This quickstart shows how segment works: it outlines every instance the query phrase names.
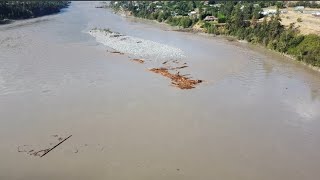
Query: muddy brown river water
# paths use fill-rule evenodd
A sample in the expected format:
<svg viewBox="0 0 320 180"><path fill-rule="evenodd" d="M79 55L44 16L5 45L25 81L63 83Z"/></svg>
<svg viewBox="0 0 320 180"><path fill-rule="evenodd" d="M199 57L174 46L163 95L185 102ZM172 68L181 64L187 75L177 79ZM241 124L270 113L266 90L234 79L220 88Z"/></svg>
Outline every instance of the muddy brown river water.
<svg viewBox="0 0 320 180"><path fill-rule="evenodd" d="M222 39L169 31L165 27L122 17L104 9L95 9L96 2L73 2L69 8L58 14L0 26L0 180L100 180L104 179L119 180L158 180L193 180L197 179L242 180L315 180L320 179L320 73L276 55L253 48L246 44L226 41ZM109 28L124 34L168 45L182 49L187 57L183 60L189 64L188 70L194 78L207 80L194 89L182 90L169 86L169 80L147 70L154 67L152 61L142 64L131 62L127 55L107 53L104 45L98 43L86 32L94 27ZM64 137L73 136L43 157L31 156L22 151L37 149L57 143L56 137Z"/></svg>

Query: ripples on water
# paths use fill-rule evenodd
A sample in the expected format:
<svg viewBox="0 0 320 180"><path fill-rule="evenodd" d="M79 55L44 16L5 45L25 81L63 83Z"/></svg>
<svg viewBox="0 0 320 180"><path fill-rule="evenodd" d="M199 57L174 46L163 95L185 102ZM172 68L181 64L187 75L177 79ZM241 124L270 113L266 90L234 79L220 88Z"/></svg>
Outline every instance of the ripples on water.
<svg viewBox="0 0 320 180"><path fill-rule="evenodd" d="M94 9L95 2L73 2L70 11L54 16L50 20L38 21L31 25L0 29L0 143L0 158L4 163L0 163L0 179L18 179L22 177L32 179L45 179L49 176L58 179L145 179L215 179L262 180L276 179L287 180L314 180L319 177L320 121L320 85L319 74L308 70L287 60L283 60L251 49L245 45L237 45L218 40L174 32L160 30L152 26L128 21L103 9ZM167 41L169 45L180 49L185 53L190 72L207 81L212 82L190 91L181 91L169 86L166 79L146 71L148 65L132 63L127 56L114 55L106 52L106 47L97 44L94 38L84 32L95 27L110 28L133 37L137 37L160 43ZM57 151L53 151L44 162L40 159L30 159L16 152L16 146L24 144L37 144L47 143L46 137L60 132L73 133L72 139ZM74 146L85 143L92 144L102 144L107 148L102 152L80 152L76 154L68 151ZM94 164L95 168L91 170L89 166Z"/></svg>

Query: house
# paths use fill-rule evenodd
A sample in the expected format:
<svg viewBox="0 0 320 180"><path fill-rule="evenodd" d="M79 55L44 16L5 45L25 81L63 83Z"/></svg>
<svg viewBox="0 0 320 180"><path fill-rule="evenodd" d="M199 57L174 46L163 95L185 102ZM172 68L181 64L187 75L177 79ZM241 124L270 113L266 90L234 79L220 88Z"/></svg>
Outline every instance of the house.
<svg viewBox="0 0 320 180"><path fill-rule="evenodd" d="M316 17L320 17L320 11L318 12L312 13L312 15Z"/></svg>
<svg viewBox="0 0 320 180"><path fill-rule="evenodd" d="M187 14L190 16L196 16L197 14L197 12L193 11L192 11Z"/></svg>
<svg viewBox="0 0 320 180"><path fill-rule="evenodd" d="M296 6L294 9L294 11L298 11L302 12L304 10L304 6Z"/></svg>
<svg viewBox="0 0 320 180"><path fill-rule="evenodd" d="M272 9L266 9L268 10L264 10L261 12L260 13L265 16L272 15L276 14L278 12L276 10Z"/></svg>
<svg viewBox="0 0 320 180"><path fill-rule="evenodd" d="M214 16L206 16L204 20L205 21L218 21L218 18Z"/></svg>

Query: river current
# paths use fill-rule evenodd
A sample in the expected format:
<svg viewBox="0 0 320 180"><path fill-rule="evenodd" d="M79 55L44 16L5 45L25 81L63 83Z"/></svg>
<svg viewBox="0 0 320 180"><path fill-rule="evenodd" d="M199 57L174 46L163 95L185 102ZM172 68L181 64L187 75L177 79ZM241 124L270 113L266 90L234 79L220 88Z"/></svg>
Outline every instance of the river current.
<svg viewBox="0 0 320 180"><path fill-rule="evenodd" d="M129 179L138 180L151 179L182 180L209 179L232 180L315 180L320 178L320 73L287 59L244 43L230 42L221 38L196 35L180 32L170 31L168 27L147 21L123 17L108 10L95 8L98 2L72 2L70 7L59 14L21 21L0 26L0 179L39 180L63 179L68 180L109 179L116 180ZM107 28L131 36L152 41L181 49L185 55L184 61L190 66L182 71L192 74L193 78L206 81L192 90L183 90L170 86L170 80L147 70L156 66L152 59L144 64L133 63L127 55L107 53L107 47L99 43L87 33L91 28ZM23 148L28 147L30 151L55 142L56 135L63 137L73 136L42 158L31 156Z"/></svg>

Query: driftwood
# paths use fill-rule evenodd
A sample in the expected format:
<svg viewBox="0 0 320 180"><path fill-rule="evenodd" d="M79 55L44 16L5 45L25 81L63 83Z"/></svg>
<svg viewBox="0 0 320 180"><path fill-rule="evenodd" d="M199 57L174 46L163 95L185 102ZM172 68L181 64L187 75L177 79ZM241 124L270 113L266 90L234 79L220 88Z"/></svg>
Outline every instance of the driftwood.
<svg viewBox="0 0 320 180"><path fill-rule="evenodd" d="M123 55L125 53L123 53L119 51L111 51L111 53Z"/></svg>
<svg viewBox="0 0 320 180"><path fill-rule="evenodd" d="M125 35L119 34L112 34L114 35L110 35L110 37L118 37L123 36Z"/></svg>
<svg viewBox="0 0 320 180"><path fill-rule="evenodd" d="M73 135L71 135L69 136L57 144L53 147L49 149L43 150L41 151L44 151L44 155L43 153L40 157L43 157L44 156L51 151L60 145L65 141L71 137Z"/></svg>
<svg viewBox="0 0 320 180"><path fill-rule="evenodd" d="M189 66L184 65L186 66L176 67L169 69L171 70L182 69L187 67Z"/></svg>
<svg viewBox="0 0 320 180"><path fill-rule="evenodd" d="M181 89L190 89L195 88L195 84L196 85L203 82L202 80L194 80L189 78L184 75L180 75L180 73L179 72L175 74L169 72L167 68L162 67L160 68L153 68L149 70L151 71L160 74L163 76L168 77L172 81L171 83L175 86Z"/></svg>
<svg viewBox="0 0 320 180"><path fill-rule="evenodd" d="M131 60L142 64L145 62L143 59L133 59Z"/></svg>
<svg viewBox="0 0 320 180"><path fill-rule="evenodd" d="M161 64L165 64L169 61L166 61Z"/></svg>

